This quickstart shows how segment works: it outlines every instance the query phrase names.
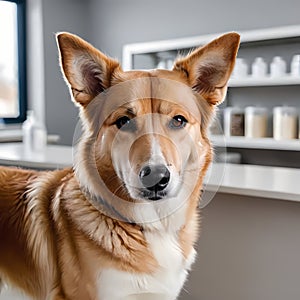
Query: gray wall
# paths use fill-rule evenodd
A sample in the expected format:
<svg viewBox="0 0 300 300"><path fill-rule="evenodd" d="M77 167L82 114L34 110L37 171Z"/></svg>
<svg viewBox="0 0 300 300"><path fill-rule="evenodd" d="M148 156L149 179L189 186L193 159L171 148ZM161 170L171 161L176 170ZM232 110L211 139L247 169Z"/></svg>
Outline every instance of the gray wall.
<svg viewBox="0 0 300 300"><path fill-rule="evenodd" d="M78 117L78 113L77 109L72 102L66 85L61 74L58 62L58 55L55 38L55 33L62 31L66 31L75 33L87 39L87 32L89 32L89 12L87 8L88 1L80 0L43 0L44 26L45 70L46 108L46 121L48 132L61 135L61 144L72 144L73 133Z"/></svg>
<svg viewBox="0 0 300 300"><path fill-rule="evenodd" d="M216 0L203 1L195 0L154 0L150 1L144 0L90 0L91 8L91 18L92 24L91 31L91 37L97 46L113 56L121 58L121 54L122 46L127 43L165 39L237 30L244 30L285 25L299 24L300 20L299 14L300 4L298 0L277 1L271 0L255 0L251 1L235 0L226 0L228 1Z"/></svg>
<svg viewBox="0 0 300 300"><path fill-rule="evenodd" d="M236 30L243 30L284 25L299 24L300 1L296 0L277 1L269 0L260 1L258 0L248 1L232 0L228 1L216 0L205 1L189 0L154 0L150 1L144 0L43 0L44 4L45 59L46 67L46 120L49 133L57 133L61 135L63 144L71 144L74 129L77 119L77 111L69 100L69 96L60 74L57 62L57 55L54 37L54 32L66 30L78 34L87 39L107 54L121 59L123 45L129 43L173 38Z"/></svg>

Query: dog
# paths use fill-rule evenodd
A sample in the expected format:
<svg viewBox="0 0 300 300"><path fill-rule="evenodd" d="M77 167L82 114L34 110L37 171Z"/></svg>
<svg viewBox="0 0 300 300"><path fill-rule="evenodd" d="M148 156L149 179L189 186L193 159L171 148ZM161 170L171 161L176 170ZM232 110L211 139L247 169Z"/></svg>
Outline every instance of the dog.
<svg viewBox="0 0 300 300"><path fill-rule="evenodd" d="M3 282L18 288L33 299L66 300L86 300L90 299L111 300L174 300L179 295L195 257L194 245L198 237L199 227L198 205L205 174L212 160L213 152L208 136L209 125L214 116L217 105L223 101L226 94L228 80L233 69L240 41L238 33L227 33L184 56L177 59L172 70L143 70L123 71L119 63L96 49L92 45L75 35L63 32L56 35L62 72L74 102L79 108L82 128L74 142L74 167L52 171L25 170L17 168L0 167L0 277Z"/></svg>

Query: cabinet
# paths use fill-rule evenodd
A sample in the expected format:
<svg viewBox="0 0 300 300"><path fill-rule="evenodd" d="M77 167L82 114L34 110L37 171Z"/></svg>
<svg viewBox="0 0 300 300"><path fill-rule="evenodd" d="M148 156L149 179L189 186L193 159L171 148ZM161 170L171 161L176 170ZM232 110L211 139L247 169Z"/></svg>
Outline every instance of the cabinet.
<svg viewBox="0 0 300 300"><path fill-rule="evenodd" d="M221 107L228 105L238 106L243 107L251 105L261 105L265 106L269 109L271 114L273 107L284 104L300 107L300 76L291 76L289 66L293 55L300 54L300 25L295 25L272 28L243 31L238 31L241 36L241 44L238 56L246 59L249 67L256 56L263 56L269 65L274 56L280 55L286 60L288 68L288 73L280 78L275 78L267 77L259 79L248 76L242 79L230 79L228 86L229 87L226 101ZM124 70L144 68L155 68L161 59L167 59L174 58L180 53L184 54L191 49L205 44L223 33L218 33L191 37L142 43L129 44L124 46L123 51L123 66ZM230 148L255 149L264 149L284 151L295 151L300 154L300 139L281 141L277 141L272 138L270 133L270 138L251 139L243 137L231 137L225 139L226 146ZM216 146L224 146L224 137L212 136L212 140ZM271 131L271 118L270 116L269 125Z"/></svg>

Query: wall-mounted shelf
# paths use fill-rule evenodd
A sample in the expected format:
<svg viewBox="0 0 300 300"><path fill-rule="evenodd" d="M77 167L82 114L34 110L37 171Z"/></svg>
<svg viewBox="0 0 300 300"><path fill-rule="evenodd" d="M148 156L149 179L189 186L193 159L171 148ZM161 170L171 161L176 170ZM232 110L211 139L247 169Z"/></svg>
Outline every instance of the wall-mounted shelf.
<svg viewBox="0 0 300 300"><path fill-rule="evenodd" d="M269 110L271 118L272 111L275 106L283 105L299 107L300 76L293 76L289 73L280 77L271 77L269 73L266 77L256 78L251 75L242 78L232 77L228 83L229 91L226 100L225 105L230 106L238 106L242 108L249 106L264 106ZM263 57L269 66L275 56L280 56L287 62L287 72L290 72L290 68L291 58L295 55L300 53L300 25L296 25L244 31L238 31L241 37L241 45L238 56L244 58L249 68L256 57ZM123 51L123 70L146 68L156 68L162 61L164 64L164 57L174 59L177 53L182 54L187 53L192 49L204 45L223 34L224 33L214 33L205 35L175 39L142 43L129 44L124 46ZM268 150L270 155L278 157L278 165L284 166L289 165L296 155L300 154L300 139L278 141L271 138L263 138L259 139L255 138L235 137L225 138L222 136L212 136L213 144L217 147L227 147L239 149L255 149ZM267 163L274 161L266 155L259 159L249 152L245 162L252 164L261 163ZM268 121L268 132L272 132L272 122ZM275 150L285 151L289 152L286 156ZM259 89L242 89L247 87L262 87ZM295 166L299 167L300 163L295 161ZM277 87L285 87L282 91Z"/></svg>
<svg viewBox="0 0 300 300"><path fill-rule="evenodd" d="M300 76L298 77L294 77L290 75L285 75L287 76L277 77L268 77L256 78L249 76L245 78L238 79L234 79L234 78L230 79L228 85L230 87L247 87L268 86L281 86L296 85L300 85Z"/></svg>
<svg viewBox="0 0 300 300"><path fill-rule="evenodd" d="M276 140L272 138L250 138L234 136L235 137L224 137L223 135L217 136L219 135L212 135L211 138L213 145L217 147L224 147L224 146L232 148L236 148L259 149L279 150L290 151L300 151L300 139L288 140Z"/></svg>
<svg viewBox="0 0 300 300"><path fill-rule="evenodd" d="M203 45L209 42L224 33L217 33L213 34L210 34L198 36L166 40L141 43L136 43L124 45L123 50L123 55L122 64L124 70L129 70L133 68L133 56L137 54L148 54L161 52L168 51L176 51L184 49L189 49ZM300 25L294 25L290 26L286 26L263 29L252 30L244 31L238 31L241 36L241 44L246 43L251 43L256 42L278 40L296 38L300 38Z"/></svg>

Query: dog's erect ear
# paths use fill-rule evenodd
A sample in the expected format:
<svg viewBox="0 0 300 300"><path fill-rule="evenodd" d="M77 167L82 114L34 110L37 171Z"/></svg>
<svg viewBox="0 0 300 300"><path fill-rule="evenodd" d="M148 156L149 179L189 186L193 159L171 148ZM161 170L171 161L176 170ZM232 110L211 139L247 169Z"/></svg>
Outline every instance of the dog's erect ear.
<svg viewBox="0 0 300 300"><path fill-rule="evenodd" d="M69 85L72 92L72 95L75 101L84 107L88 105L93 98L104 90L109 87L111 77L114 71L121 66L118 62L106 56L87 42L75 35L68 33L59 33L55 36L57 37L57 42L60 55L60 62L62 70L67 82Z"/></svg>
<svg viewBox="0 0 300 300"><path fill-rule="evenodd" d="M240 36L236 33L228 33L214 40L208 44L194 51L186 57L175 62L174 70L182 72L188 77L188 81L191 87L203 97L212 105L216 105L220 103L224 100L226 93L228 81L234 66L235 60L239 46Z"/></svg>

